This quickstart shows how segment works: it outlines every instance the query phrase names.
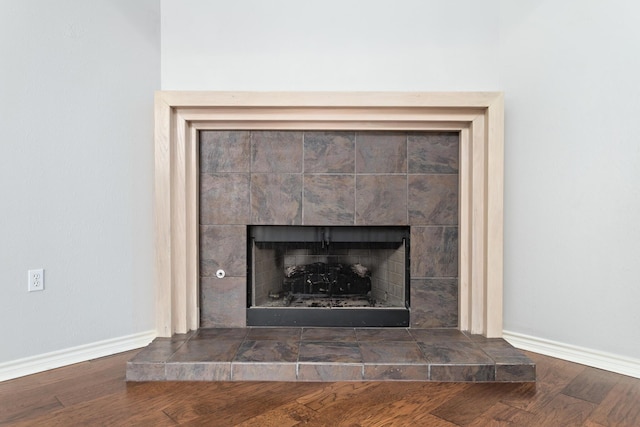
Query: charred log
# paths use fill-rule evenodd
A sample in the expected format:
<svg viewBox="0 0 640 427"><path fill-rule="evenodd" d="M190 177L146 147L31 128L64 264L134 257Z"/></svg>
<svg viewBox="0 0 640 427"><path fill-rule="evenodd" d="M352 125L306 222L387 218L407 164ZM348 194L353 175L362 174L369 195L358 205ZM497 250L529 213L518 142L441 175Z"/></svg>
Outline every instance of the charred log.
<svg viewBox="0 0 640 427"><path fill-rule="evenodd" d="M283 289L287 292L298 294L348 295L367 295L371 290L371 280L369 270L360 264L355 264L349 265L338 263L326 263L319 262L310 264L292 266L285 268L285 278L283 282Z"/></svg>

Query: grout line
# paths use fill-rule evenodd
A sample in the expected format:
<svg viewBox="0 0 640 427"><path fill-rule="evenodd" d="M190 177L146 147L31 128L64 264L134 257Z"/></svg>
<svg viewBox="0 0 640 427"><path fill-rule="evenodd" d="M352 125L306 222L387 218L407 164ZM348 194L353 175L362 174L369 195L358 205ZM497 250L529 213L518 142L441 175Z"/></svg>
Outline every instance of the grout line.
<svg viewBox="0 0 640 427"><path fill-rule="evenodd" d="M409 159L410 161L409 154L409 132L406 132L405 137L405 143L406 165L405 181L406 189L406 194L405 192L406 198L406 224L410 224L410 209L409 202L410 204L409 185Z"/></svg>
<svg viewBox="0 0 640 427"><path fill-rule="evenodd" d="M354 197L354 205L353 226L358 225L357 222L358 205L357 204L357 192L358 172L357 174L358 169L357 158L358 136L357 130L354 134L354 148L353 152L354 168L353 172L354 186L353 199Z"/></svg>

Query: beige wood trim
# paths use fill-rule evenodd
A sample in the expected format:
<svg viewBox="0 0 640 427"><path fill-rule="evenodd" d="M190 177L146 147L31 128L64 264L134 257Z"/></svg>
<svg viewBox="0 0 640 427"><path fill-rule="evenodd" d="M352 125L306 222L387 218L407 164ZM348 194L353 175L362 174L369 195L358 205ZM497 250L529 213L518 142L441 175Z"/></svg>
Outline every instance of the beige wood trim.
<svg viewBox="0 0 640 427"><path fill-rule="evenodd" d="M266 120L262 121L253 121L249 122L241 121L201 122L194 124L200 130L210 130L223 129L227 130L260 129L264 130L266 129L275 130L279 129L292 130L446 130L457 131L469 125L465 122L450 122L438 121L425 123L420 121L404 122L374 121L339 121L269 121Z"/></svg>
<svg viewBox="0 0 640 427"><path fill-rule="evenodd" d="M470 128L460 128L459 151L460 151L459 160L459 236L469 236L471 228L471 167ZM459 306L459 329L464 330L470 330L471 321L469 317L471 306L471 290L470 290L472 266L470 265L471 255L471 250L470 239L465 239L459 238L459 301L458 299Z"/></svg>
<svg viewBox="0 0 640 427"><path fill-rule="evenodd" d="M470 286L471 298L470 315L471 321L468 329L473 333L481 334L486 332L485 319L487 290L486 283L486 210L485 206L486 194L486 173L485 120L485 116L480 116L470 124L472 137L470 146L471 154L471 197L470 201L471 221L469 236L471 248L471 281ZM481 300L483 304L477 303Z"/></svg>
<svg viewBox="0 0 640 427"><path fill-rule="evenodd" d="M155 99L155 111L154 148L155 164L154 168L155 214L156 268L156 326L158 336L170 336L173 332L172 323L172 308L173 304L172 295L172 260L171 239L172 235L171 224L171 157L170 153L171 139L171 106L165 102L161 93L157 93Z"/></svg>
<svg viewBox="0 0 640 427"><path fill-rule="evenodd" d="M187 152L186 163L187 172L186 183L186 218L196 218L196 220L187 221L186 228L186 259L187 267L186 272L187 310L187 330L194 330L198 328L200 319L199 312L199 248L198 241L199 237L198 212L199 203L198 196L198 178L199 174L198 155L198 130L190 124L187 130L187 144L186 148Z"/></svg>
<svg viewBox="0 0 640 427"><path fill-rule="evenodd" d="M173 180L172 193L172 256L173 264L172 268L173 294L174 304L172 308L174 318L173 322L175 331L187 331L187 317L184 309L187 305L187 222L187 188L186 184L187 178L187 137L186 130L188 123L176 114L175 118L172 151L173 162L172 167Z"/></svg>
<svg viewBox="0 0 640 427"><path fill-rule="evenodd" d="M473 108L458 109L454 108L420 108L416 107L410 108L368 108L361 107L347 108L343 107L331 108L313 108L305 107L301 108L283 107L268 108L264 107L249 107L245 108L231 107L219 107L210 109L200 108L180 108L180 116L190 122L207 121L212 119L216 121L255 122L261 121L272 122L295 119L304 122L358 122L379 121L382 116L386 117L386 121L399 123L408 122L421 122L425 115L429 115L431 121L447 122L453 113L462 122L467 122L484 113L481 109Z"/></svg>
<svg viewBox="0 0 640 427"><path fill-rule="evenodd" d="M487 194L486 198L487 212L487 230L486 243L487 247L486 276L486 284L491 293L487 295L485 303L487 317L485 321L486 328L485 335L490 336L502 336L503 324L503 258L504 254L503 241L503 212L504 178L504 103L503 94L499 93L487 109L487 142L487 168Z"/></svg>
<svg viewBox="0 0 640 427"><path fill-rule="evenodd" d="M457 130L461 132L460 237L460 329L495 337L502 335L502 271L503 113L503 99L500 93L276 93L223 92L157 92L155 108L156 121L155 134L156 199L157 325L159 337L198 328L198 321L197 160L197 131L203 129L314 129Z"/></svg>
<svg viewBox="0 0 640 427"><path fill-rule="evenodd" d="M476 108L485 109L494 102L499 93L493 92L349 92L219 92L185 91L162 91L161 93L165 103L175 108L183 107L256 106L279 107L283 106L300 107L337 107L344 106L351 107L355 106L372 107L437 107Z"/></svg>

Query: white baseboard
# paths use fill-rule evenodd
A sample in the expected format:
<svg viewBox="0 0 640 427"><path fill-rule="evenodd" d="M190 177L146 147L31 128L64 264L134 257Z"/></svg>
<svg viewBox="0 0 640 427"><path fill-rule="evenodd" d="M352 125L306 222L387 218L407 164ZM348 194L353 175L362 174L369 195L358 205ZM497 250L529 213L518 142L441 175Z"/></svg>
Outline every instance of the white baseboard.
<svg viewBox="0 0 640 427"><path fill-rule="evenodd" d="M143 347L147 345L157 336L156 330L152 330L125 336L106 340L70 348L7 362L0 363L0 381L3 381L73 364Z"/></svg>
<svg viewBox="0 0 640 427"><path fill-rule="evenodd" d="M636 359L582 347L567 344L513 332L503 331L503 338L517 348L585 365L621 374L637 378L640 378L640 359Z"/></svg>

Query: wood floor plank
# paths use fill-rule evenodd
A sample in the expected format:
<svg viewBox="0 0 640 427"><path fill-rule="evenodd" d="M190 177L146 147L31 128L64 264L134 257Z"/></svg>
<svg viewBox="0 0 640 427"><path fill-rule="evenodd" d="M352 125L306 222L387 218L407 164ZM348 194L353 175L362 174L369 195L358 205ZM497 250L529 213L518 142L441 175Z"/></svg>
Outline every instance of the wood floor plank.
<svg viewBox="0 0 640 427"><path fill-rule="evenodd" d="M622 377L593 412L589 418L589 420L607 427L637 427L640 423L640 380L629 377Z"/></svg>
<svg viewBox="0 0 640 427"><path fill-rule="evenodd" d="M447 421L432 415L431 412L444 403L452 399L468 388L469 384L451 383L385 383L384 386L372 393L368 391L362 400L364 404L359 404L362 396L358 396L358 405L354 406L352 402L346 402L336 408L340 412L352 414L352 418L343 418L346 424L350 422L392 422L396 420L399 425L429 425L428 422L437 422L442 425L449 425Z"/></svg>
<svg viewBox="0 0 640 427"><path fill-rule="evenodd" d="M271 390L268 384L254 383L243 383L193 382L170 382L158 384L170 385L166 390L144 390L155 383L143 383L136 389L130 391L130 395L139 397L148 396L155 396L152 398L164 398L165 405L161 410L177 424L184 424L193 420L204 419L211 415L214 419L216 415L232 411L232 408L241 408L240 413L245 413L244 408L250 406L246 399L258 399L257 390L267 394ZM244 418L235 417L234 422L241 422ZM245 418L251 416L250 412Z"/></svg>
<svg viewBox="0 0 640 427"><path fill-rule="evenodd" d="M468 384L452 383L419 383L415 382L399 383L334 383L312 394L298 398L297 402L303 403L320 414L310 422L310 425L432 425L451 426L452 424L428 413L445 401L468 387Z"/></svg>
<svg viewBox="0 0 640 427"><path fill-rule="evenodd" d="M49 411L67 406L101 396L109 389L110 391L123 390L126 386L124 377L120 375L119 377L101 381L87 385L87 379L81 380L81 379L76 382L69 380L62 381L61 388L56 387L55 384L49 384L39 389L23 390L13 393L1 396L0 415L0 421L8 419L16 420L23 417L22 412L29 412L29 408L44 408L44 410ZM75 396L73 400L66 398L71 394ZM66 400L60 399L60 394L64 395ZM95 377L89 380L94 381ZM103 383L107 380L107 384Z"/></svg>
<svg viewBox="0 0 640 427"><path fill-rule="evenodd" d="M326 426L332 423L336 423L335 425L381 426L404 425L410 426L417 425L434 425L451 427L456 425L433 415L424 409L426 405L420 403L401 400L386 401L373 405L369 405L367 401L364 405L352 405L351 409L345 408L342 412L334 413L324 413L321 418Z"/></svg>
<svg viewBox="0 0 640 427"><path fill-rule="evenodd" d="M28 391L41 388L51 384L57 385L62 381L80 377L86 374L90 374L108 368L106 367L120 369L126 361L130 360L139 350L134 350L83 362L59 368L49 370L45 372L26 376L11 380L0 382L0 397L22 391Z"/></svg>
<svg viewBox="0 0 640 427"><path fill-rule="evenodd" d="M88 425L154 425L163 426L177 424L162 410L175 399L183 398L183 394L172 395L171 383L152 382L126 385L125 390L107 394L53 411L48 414L31 419L25 419L24 423L19 425L45 425L49 426Z"/></svg>
<svg viewBox="0 0 640 427"><path fill-rule="evenodd" d="M610 391L613 387L623 377L612 373L591 367L587 367L563 389L562 393L566 395L594 403L600 403Z"/></svg>
<svg viewBox="0 0 640 427"><path fill-rule="evenodd" d="M353 398L364 390L379 387L379 383L369 382L338 382L336 383L329 383L324 387L306 395L302 395L296 399L297 402L305 405L311 409L318 411L331 407L342 401L347 400L353 402Z"/></svg>
<svg viewBox="0 0 640 427"><path fill-rule="evenodd" d="M57 409L63 408L63 405L53 396L38 395L30 397L22 393L14 397L6 396L0 399L0 425L14 423L23 420L35 418L42 415L46 415Z"/></svg>
<svg viewBox="0 0 640 427"><path fill-rule="evenodd" d="M26 377L22 380L11 380L0 384L0 422L15 421L34 418L40 413L46 413L76 403L89 400L113 391L123 391L126 387L122 366L135 352L120 354L49 371L50 375L33 375Z"/></svg>
<svg viewBox="0 0 640 427"><path fill-rule="evenodd" d="M115 395L111 398L107 397L56 410L50 413L22 421L13 425L17 427L24 426L39 426L56 427L100 425L100 426L139 425L168 426L177 425L162 411L163 401L147 402L144 406L139 402L124 404Z"/></svg>
<svg viewBox="0 0 640 427"><path fill-rule="evenodd" d="M520 427L531 426L535 426L535 415L526 411L498 402L470 423L467 427L508 426L516 426Z"/></svg>
<svg viewBox="0 0 640 427"><path fill-rule="evenodd" d="M472 423L475 419L479 417L491 407L500 401L504 396L508 395L518 389L519 384L501 383L503 384L475 384L436 408L432 413L441 418L461 426L466 426Z"/></svg>
<svg viewBox="0 0 640 427"><path fill-rule="evenodd" d="M304 425L309 426L318 423L318 413L314 411L306 406L296 402L293 402L268 411L246 420L236 425L239 427L262 426L260 427L291 427L299 425Z"/></svg>
<svg viewBox="0 0 640 427"><path fill-rule="evenodd" d="M562 394L559 394L542 408L538 409L535 413L532 426L551 427L564 426L562 427L582 426L597 405L593 403Z"/></svg>
<svg viewBox="0 0 640 427"><path fill-rule="evenodd" d="M50 385L45 388L50 392L54 393L60 402L65 406L69 406L101 397L102 395L120 392L125 392L127 386L125 376L115 365L98 371L74 377L64 381L59 382L58 386Z"/></svg>
<svg viewBox="0 0 640 427"><path fill-rule="evenodd" d="M513 393L502 398L502 402L509 405L529 412L533 412L537 409L546 405L585 369L586 366L562 360L536 354L535 353L525 352L536 364L537 374L537 380L535 384L535 390L528 389L529 385L524 385Z"/></svg>
<svg viewBox="0 0 640 427"><path fill-rule="evenodd" d="M226 425L235 425L293 401L302 394L310 393L322 387L320 383L295 384L280 382L242 382L239 387L225 390L224 394L211 392L207 393L193 392L190 399L174 402L165 409L165 413L180 424L189 425L206 424L214 421Z"/></svg>

